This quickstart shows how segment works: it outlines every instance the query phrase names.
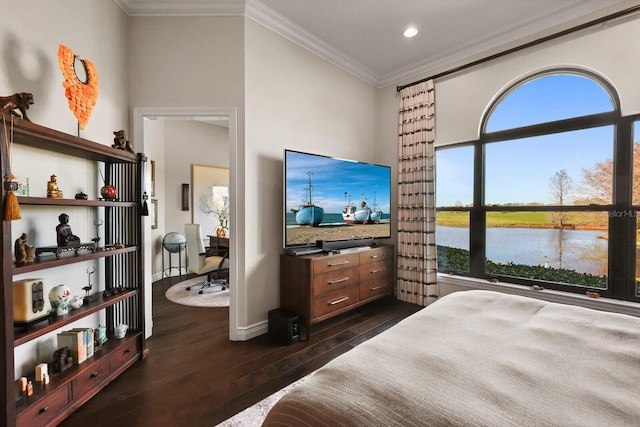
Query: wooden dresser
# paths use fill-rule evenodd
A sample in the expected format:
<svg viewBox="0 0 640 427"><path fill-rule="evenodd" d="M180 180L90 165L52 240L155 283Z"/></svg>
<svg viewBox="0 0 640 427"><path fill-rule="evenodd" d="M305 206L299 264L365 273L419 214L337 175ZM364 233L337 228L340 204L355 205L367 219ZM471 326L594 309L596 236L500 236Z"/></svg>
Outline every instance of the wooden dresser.
<svg viewBox="0 0 640 427"><path fill-rule="evenodd" d="M311 325L393 293L393 259L394 249L392 245L379 245L370 249L346 254L316 254L303 256L281 255L280 266L280 307L301 315L305 328L304 336L309 337Z"/></svg>

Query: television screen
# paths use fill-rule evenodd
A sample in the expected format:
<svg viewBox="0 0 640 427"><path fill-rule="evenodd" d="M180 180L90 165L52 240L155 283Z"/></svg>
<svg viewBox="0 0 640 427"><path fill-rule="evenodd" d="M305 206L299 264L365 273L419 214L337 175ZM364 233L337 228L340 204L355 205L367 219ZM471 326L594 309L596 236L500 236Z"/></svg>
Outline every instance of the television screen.
<svg viewBox="0 0 640 427"><path fill-rule="evenodd" d="M391 183L391 167L289 150L285 150L284 173L284 247L315 245L317 241L326 241L361 238L389 238L391 234L390 215Z"/></svg>

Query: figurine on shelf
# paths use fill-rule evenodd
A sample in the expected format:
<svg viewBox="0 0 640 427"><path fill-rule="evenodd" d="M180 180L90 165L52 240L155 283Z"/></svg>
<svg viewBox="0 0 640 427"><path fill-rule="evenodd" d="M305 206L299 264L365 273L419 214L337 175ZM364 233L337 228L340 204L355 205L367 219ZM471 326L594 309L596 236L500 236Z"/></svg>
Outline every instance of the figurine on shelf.
<svg viewBox="0 0 640 427"><path fill-rule="evenodd" d="M113 131L114 137L114 143L111 147L115 148L133 153L134 152L130 143L127 139L126 135L125 130Z"/></svg>
<svg viewBox="0 0 640 427"><path fill-rule="evenodd" d="M20 237L16 240L14 245L15 255L15 265L19 266L34 262L34 246L27 243L27 233L22 233Z"/></svg>
<svg viewBox="0 0 640 427"><path fill-rule="evenodd" d="M31 121L27 116L26 111L34 102L32 93L21 92L23 93L16 93L12 95L0 97L0 110L3 112L7 112L11 115L25 119L23 120ZM21 113L19 114L15 111L17 110Z"/></svg>
<svg viewBox="0 0 640 427"><path fill-rule="evenodd" d="M79 296L75 295L77 296L73 296L69 301L69 305L73 310L81 308L84 302L83 298Z"/></svg>
<svg viewBox="0 0 640 427"><path fill-rule="evenodd" d="M50 180L47 185L47 197L50 198L60 199L63 198L63 193L59 188L57 183L57 179L56 175L51 175Z"/></svg>
<svg viewBox="0 0 640 427"><path fill-rule="evenodd" d="M104 222L102 219L98 218L93 220L93 222L96 227L96 237L95 237L91 239L92 241L95 245L96 251L100 250L101 249L97 246L101 238L99 236L99 228Z"/></svg>
<svg viewBox="0 0 640 427"><path fill-rule="evenodd" d="M81 288L85 291L84 304L88 304L97 300L98 296L98 294L94 293L95 294L91 295L89 293L93 286L91 282L91 276L96 270L95 266L87 267L86 271L88 275L88 285Z"/></svg>
<svg viewBox="0 0 640 427"><path fill-rule="evenodd" d="M56 228L57 238L57 243L59 247L71 246L80 244L80 238L72 233L71 228L68 223L69 221L69 217L66 213L61 213L58 218L60 223Z"/></svg>
<svg viewBox="0 0 640 427"><path fill-rule="evenodd" d="M53 357L53 372L58 373L62 372L73 365L73 358L70 351L69 347L65 346L65 347L59 349L54 352Z"/></svg>

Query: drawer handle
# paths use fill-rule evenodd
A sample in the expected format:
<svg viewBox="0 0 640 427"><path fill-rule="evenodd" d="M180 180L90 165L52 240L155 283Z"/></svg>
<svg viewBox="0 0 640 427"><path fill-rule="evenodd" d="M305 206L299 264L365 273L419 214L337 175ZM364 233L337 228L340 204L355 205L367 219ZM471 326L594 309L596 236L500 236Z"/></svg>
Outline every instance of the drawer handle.
<svg viewBox="0 0 640 427"><path fill-rule="evenodd" d="M44 406L46 407L41 408L39 412L41 413L45 413L49 410L48 406Z"/></svg>
<svg viewBox="0 0 640 427"><path fill-rule="evenodd" d="M380 257L383 255L371 255L370 257L371 259L375 259Z"/></svg>
<svg viewBox="0 0 640 427"><path fill-rule="evenodd" d="M90 376L92 378L94 378L98 376L99 374L99 372L97 371L95 371L91 373Z"/></svg>
<svg viewBox="0 0 640 427"><path fill-rule="evenodd" d="M126 349L124 352L124 354L126 354L130 353L130 349Z"/></svg>
<svg viewBox="0 0 640 427"><path fill-rule="evenodd" d="M340 282L348 281L349 279L349 277L343 277L341 278L340 278L328 281L328 284L332 285L333 284L342 283Z"/></svg>
<svg viewBox="0 0 640 427"><path fill-rule="evenodd" d="M335 305L348 300L350 298L347 296L340 298L336 300L332 301L329 302L329 305Z"/></svg>
<svg viewBox="0 0 640 427"><path fill-rule="evenodd" d="M378 285L380 286L375 286L370 288L371 291L375 291L380 289L386 287L386 285Z"/></svg>
<svg viewBox="0 0 640 427"><path fill-rule="evenodd" d="M374 274L377 273L384 271L385 271L385 268L382 268L378 269L370 270L370 273Z"/></svg>
<svg viewBox="0 0 640 427"><path fill-rule="evenodd" d="M331 267L343 265L347 264L350 262L347 260L342 261L333 263L329 263L328 266Z"/></svg>

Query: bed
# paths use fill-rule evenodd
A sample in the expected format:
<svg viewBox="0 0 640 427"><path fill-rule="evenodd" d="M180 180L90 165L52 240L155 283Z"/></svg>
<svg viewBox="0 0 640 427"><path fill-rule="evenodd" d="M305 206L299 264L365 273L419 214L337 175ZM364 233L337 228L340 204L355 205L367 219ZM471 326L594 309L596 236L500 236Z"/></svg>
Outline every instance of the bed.
<svg viewBox="0 0 640 427"><path fill-rule="evenodd" d="M283 397L268 414L262 426L418 426L640 426L640 318L547 302L530 298L487 291L473 290L450 294L402 321L395 326L328 363Z"/></svg>

